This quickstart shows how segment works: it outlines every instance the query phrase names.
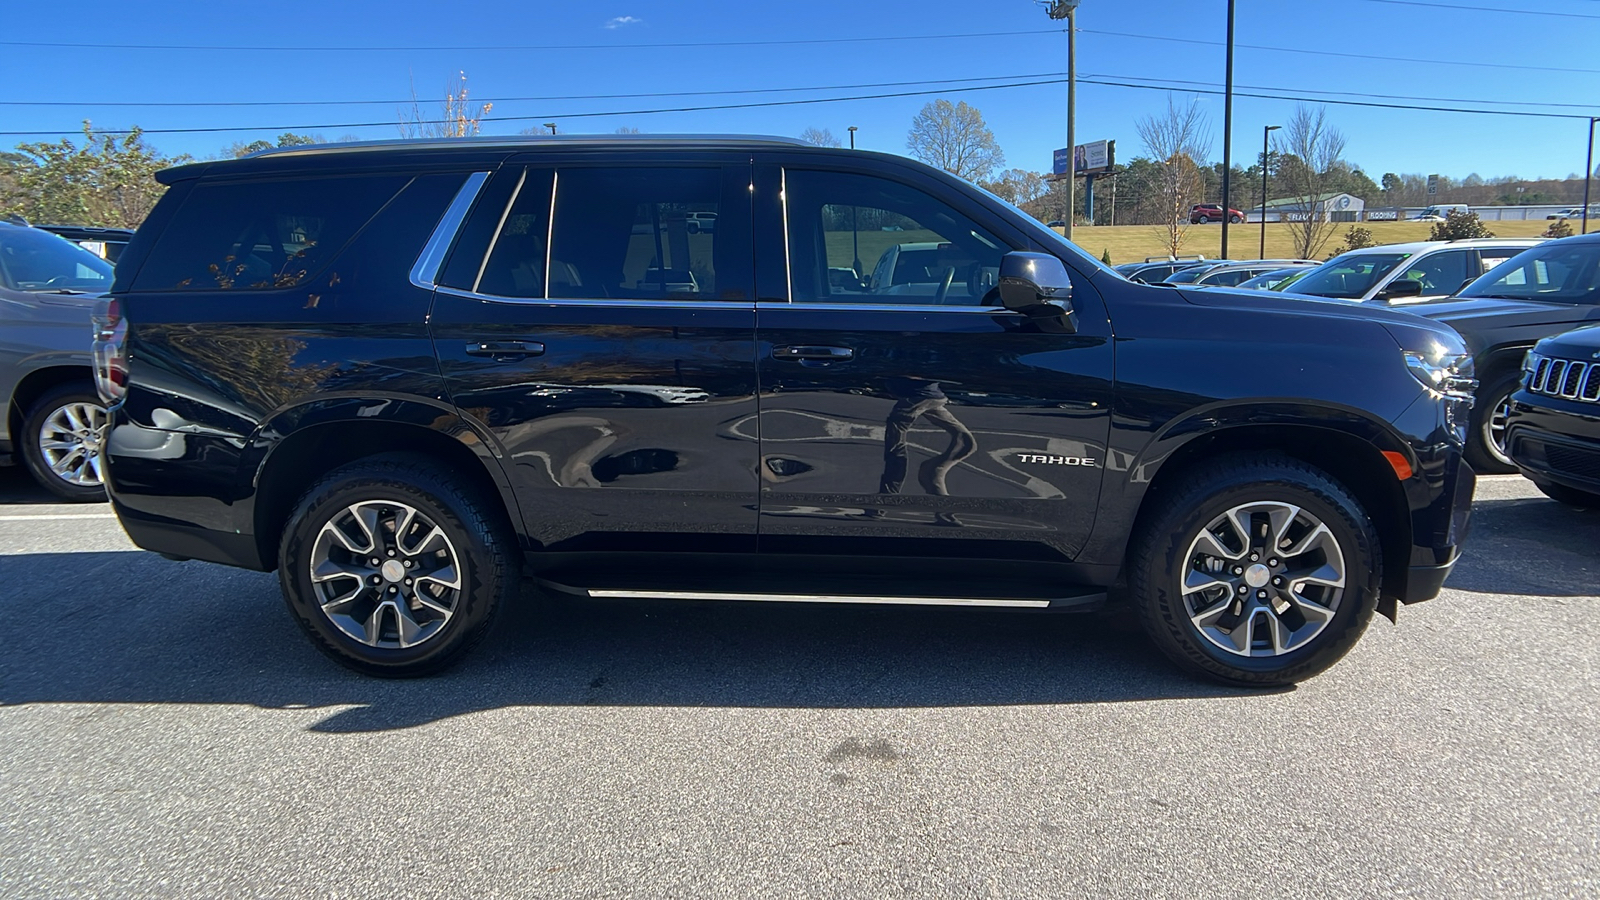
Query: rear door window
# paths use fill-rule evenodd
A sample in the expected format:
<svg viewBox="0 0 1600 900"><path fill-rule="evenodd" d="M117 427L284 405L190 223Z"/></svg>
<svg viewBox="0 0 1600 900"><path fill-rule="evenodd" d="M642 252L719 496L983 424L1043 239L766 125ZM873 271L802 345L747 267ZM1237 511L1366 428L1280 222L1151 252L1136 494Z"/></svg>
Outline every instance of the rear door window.
<svg viewBox="0 0 1600 900"><path fill-rule="evenodd" d="M252 291L294 288L314 280L365 225L410 182L410 177L389 174L201 183L195 187L162 234L131 289L138 291Z"/></svg>
<svg viewBox="0 0 1600 900"><path fill-rule="evenodd" d="M753 272L749 167L682 166L562 168L557 173L549 263L549 297L626 300L748 301L753 297Z"/></svg>

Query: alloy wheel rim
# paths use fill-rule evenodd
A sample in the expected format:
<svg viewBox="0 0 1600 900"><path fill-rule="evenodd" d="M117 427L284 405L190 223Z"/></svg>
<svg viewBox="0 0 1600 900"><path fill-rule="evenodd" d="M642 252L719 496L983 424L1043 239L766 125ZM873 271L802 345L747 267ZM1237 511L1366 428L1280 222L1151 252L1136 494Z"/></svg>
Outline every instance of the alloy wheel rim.
<svg viewBox="0 0 1600 900"><path fill-rule="evenodd" d="M335 627L354 640L373 648L400 649L415 647L437 636L454 616L462 598L461 561L453 543L438 524L411 505L393 501L363 501L334 512L318 531L307 568L322 612Z"/></svg>
<svg viewBox="0 0 1600 900"><path fill-rule="evenodd" d="M1205 640L1229 654L1247 657L1277 657L1304 647L1324 631L1339 609L1346 587L1345 559L1337 539L1322 521L1299 506L1283 502L1269 501L1238 505L1216 517L1190 542L1180 591L1186 615Z"/></svg>
<svg viewBox="0 0 1600 900"><path fill-rule="evenodd" d="M45 418L37 436L39 449L46 466L55 477L68 484L80 487L98 487L103 486L102 451L108 418L105 408L93 403L75 402L62 405Z"/></svg>

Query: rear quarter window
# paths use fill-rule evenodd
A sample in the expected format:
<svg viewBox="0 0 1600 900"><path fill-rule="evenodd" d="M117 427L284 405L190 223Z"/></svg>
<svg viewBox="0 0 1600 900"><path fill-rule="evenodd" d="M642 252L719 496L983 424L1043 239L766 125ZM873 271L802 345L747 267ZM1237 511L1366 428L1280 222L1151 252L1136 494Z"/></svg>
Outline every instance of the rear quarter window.
<svg viewBox="0 0 1600 900"><path fill-rule="evenodd" d="M133 291L255 291L294 288L312 281L362 229L410 180L409 176L386 174L201 183L193 189L160 237L132 287Z"/></svg>

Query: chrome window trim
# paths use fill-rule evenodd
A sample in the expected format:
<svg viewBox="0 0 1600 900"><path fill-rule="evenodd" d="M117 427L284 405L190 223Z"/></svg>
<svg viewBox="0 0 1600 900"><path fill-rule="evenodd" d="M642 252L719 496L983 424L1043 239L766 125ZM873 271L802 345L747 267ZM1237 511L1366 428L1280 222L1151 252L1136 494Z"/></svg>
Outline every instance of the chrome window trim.
<svg viewBox="0 0 1600 900"><path fill-rule="evenodd" d="M785 286L789 292L787 301L792 302L795 295L792 272L792 257L789 219L790 215L787 199L787 166L780 167L780 202L782 211L783 239L786 276Z"/></svg>
<svg viewBox="0 0 1600 900"><path fill-rule="evenodd" d="M762 300L759 305L764 308L809 309L830 311L847 310L881 312L947 313L951 312L1017 316L1023 314L1001 307L962 305L875 304L865 303L835 303L824 301L793 302Z"/></svg>
<svg viewBox="0 0 1600 900"><path fill-rule="evenodd" d="M444 286L438 286L434 289L440 293L467 299L510 304L587 307L678 309L713 309L754 311L756 304L752 301L687 300L608 298L545 298L511 297L480 293Z"/></svg>
<svg viewBox="0 0 1600 900"><path fill-rule="evenodd" d="M436 281L446 253L472 205L488 177L488 171L470 173L442 216L409 273L409 281L416 287L432 290L436 287Z"/></svg>
<svg viewBox="0 0 1600 900"><path fill-rule="evenodd" d="M501 214L487 248L482 258L472 285L472 291L476 292L481 284L481 280L486 269L488 260L491 258L511 209L514 205L526 180L527 170L524 166L517 183Z"/></svg>
<svg viewBox="0 0 1600 900"><path fill-rule="evenodd" d="M544 262L544 274L543 297L550 297L550 276L552 261L553 225L556 212L557 186L558 188L560 169L555 169L552 173L552 183L547 215L546 256Z"/></svg>

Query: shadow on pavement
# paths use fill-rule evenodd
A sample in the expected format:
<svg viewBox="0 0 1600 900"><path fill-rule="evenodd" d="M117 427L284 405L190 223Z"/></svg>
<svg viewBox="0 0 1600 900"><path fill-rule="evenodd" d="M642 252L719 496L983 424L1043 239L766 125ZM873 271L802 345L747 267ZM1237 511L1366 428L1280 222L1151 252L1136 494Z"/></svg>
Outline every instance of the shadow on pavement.
<svg viewBox="0 0 1600 900"><path fill-rule="evenodd" d="M1591 596L1597 593L1594 568L1600 563L1600 512L1579 510L1544 498L1480 499L1474 502L1472 530L1461 557L1445 586L1449 589L1496 594L1560 597Z"/></svg>
<svg viewBox="0 0 1600 900"><path fill-rule="evenodd" d="M1190 679L1171 668L1128 620L1079 615L982 610L588 601L552 597L531 590L502 619L495 633L457 668L429 680L387 681L349 673L316 652L283 609L275 576L198 563L174 563L144 552L0 556L9 591L0 596L0 614L8 620L8 648L0 662L0 703L245 703L267 708L342 707L314 727L329 732L375 731L413 726L475 711L505 707L596 706L843 708L974 706L1077 703L1252 695Z"/></svg>
<svg viewBox="0 0 1600 900"><path fill-rule="evenodd" d="M0 506L31 504L59 504L65 507L75 506L76 504L63 503L35 482L29 473L21 464L19 459L11 465L0 466Z"/></svg>

